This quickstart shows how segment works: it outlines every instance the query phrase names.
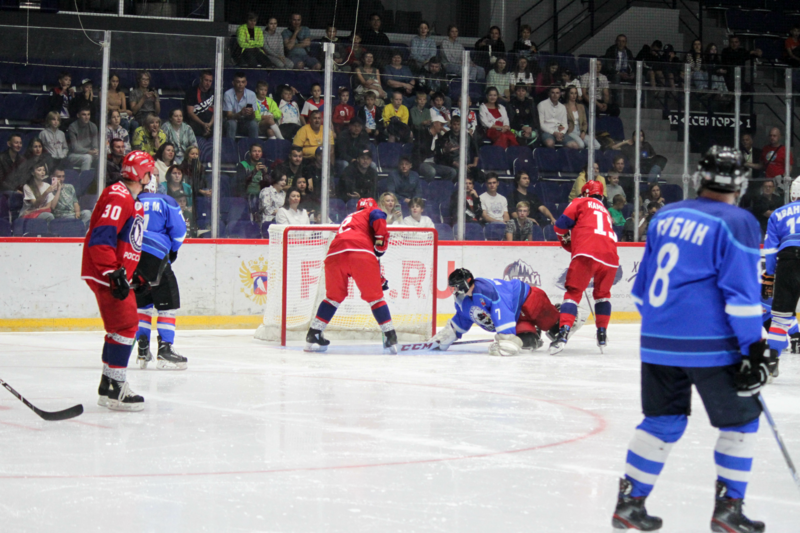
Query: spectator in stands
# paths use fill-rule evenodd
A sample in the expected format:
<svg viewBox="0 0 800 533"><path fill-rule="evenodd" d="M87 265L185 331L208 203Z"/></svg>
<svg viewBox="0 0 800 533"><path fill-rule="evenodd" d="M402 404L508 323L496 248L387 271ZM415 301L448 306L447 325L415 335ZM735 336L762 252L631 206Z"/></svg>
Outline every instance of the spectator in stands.
<svg viewBox="0 0 800 533"><path fill-rule="evenodd" d="M620 155L616 155L613 159L611 168L608 172L607 176L608 180L607 187L607 191L612 179L616 179L624 191L623 196L627 199L636 197L633 175L623 173L626 165L626 160L624 156ZM609 193L609 197L613 199L613 194Z"/></svg>
<svg viewBox="0 0 800 533"><path fill-rule="evenodd" d="M514 44L512 50L512 54L514 54L521 58L525 58L529 60L535 60L538 52L538 46L531 40L532 28L526 24L520 27L520 32L519 39Z"/></svg>
<svg viewBox="0 0 800 533"><path fill-rule="evenodd" d="M259 124L259 132L269 138L283 139L278 123L281 117L281 112L276 102L268 96L269 86L266 81L259 81L256 85L256 96L257 104L255 108L256 119Z"/></svg>
<svg viewBox="0 0 800 533"><path fill-rule="evenodd" d="M410 114L408 108L403 104L404 96L401 90L396 90L393 94L391 104L384 106L382 117L383 125L389 142L397 142L406 143L411 141L411 130L408 125Z"/></svg>
<svg viewBox="0 0 800 533"><path fill-rule="evenodd" d="M363 64L355 69L355 76L358 83L355 89L356 97L356 103L360 105L366 98L366 94L371 91L374 91L376 96L382 99L386 98L387 94L383 89L379 70L374 66L374 53L367 51L363 57Z"/></svg>
<svg viewBox="0 0 800 533"><path fill-rule="evenodd" d="M64 169L54 169L51 175L51 186L57 186L59 190L58 198L55 204L52 208L52 214L55 219L75 219L80 220L87 226L92 214L91 210L81 210L77 195L73 185L64 183L65 177Z"/></svg>
<svg viewBox="0 0 800 533"><path fill-rule="evenodd" d="M509 118L505 108L498 102L499 96L498 89L490 85L486 92L486 101L479 107L479 116L481 124L485 129L487 138L491 140L493 145L505 148L519 145L515 135L511 130Z"/></svg>
<svg viewBox="0 0 800 533"><path fill-rule="evenodd" d="M295 67L294 62L285 56L283 38L281 34L277 32L278 22L276 17L270 17L263 33L264 44L263 49L267 59L268 65L280 69L291 69Z"/></svg>
<svg viewBox="0 0 800 533"><path fill-rule="evenodd" d="M357 116L363 121L365 130L369 136L379 138L383 132L383 122L380 109L375 104L377 95L377 91L369 90L365 96L365 104L357 109Z"/></svg>
<svg viewBox="0 0 800 533"><path fill-rule="evenodd" d="M452 101L449 96L449 82L442 68L441 61L435 56L427 62L427 68L422 70L416 84L417 90L426 93L431 100L434 94L439 93L443 93L445 104L448 108L452 106Z"/></svg>
<svg viewBox="0 0 800 533"><path fill-rule="evenodd" d="M637 242L644 242L646 239L646 233L650 217L647 205L642 204L639 209L638 232L639 237ZM627 219L623 228L623 242L636 242L634 228L636 227L635 218L633 215ZM658 209L658 204L654 204L653 209L654 215Z"/></svg>
<svg viewBox="0 0 800 533"><path fill-rule="evenodd" d="M500 102L505 106L511 98L511 89L514 80L512 74L506 70L507 63L505 57L497 57L494 63L494 67L487 73L487 86L496 88L498 92Z"/></svg>
<svg viewBox="0 0 800 533"><path fill-rule="evenodd" d="M318 110L310 111L308 124L299 129L293 140L293 145L302 148L304 159L312 159L314 158L317 147L322 146L323 140L322 113ZM334 135L330 134L330 145L334 145Z"/></svg>
<svg viewBox="0 0 800 533"><path fill-rule="evenodd" d="M736 35L729 36L729 47L722 49L721 60L721 64L727 67L725 76L727 86L730 91L734 91L734 79L735 71L733 67L744 67L747 61L761 58L763 54L761 50L757 48L751 51L741 48L741 42L740 37ZM743 90L748 91L743 83ZM744 78L744 71L741 76Z"/></svg>
<svg viewBox="0 0 800 533"><path fill-rule="evenodd" d="M124 142L120 139L112 139L110 142L110 152L107 156L106 163L106 185L110 185L114 183L118 182L122 179L121 174L122 163L124 158L127 153Z"/></svg>
<svg viewBox="0 0 800 533"><path fill-rule="evenodd" d="M25 159L21 153L23 147L21 134L15 132L11 134L7 142L8 149L0 154L0 190L5 191L15 191L27 180L29 176L26 172Z"/></svg>
<svg viewBox="0 0 800 533"><path fill-rule="evenodd" d="M518 144L524 146L532 146L538 141L540 127L538 111L534 102L528 95L527 85L523 84L517 84L514 89L514 97L506 107L509 117L510 127L516 136ZM526 61L522 57L520 61Z"/></svg>
<svg viewBox="0 0 800 533"><path fill-rule="evenodd" d="M367 51L361 44L361 35L357 29L351 35L351 43L345 50L345 56L348 57L347 61L347 65L353 69L355 69L361 66L363 62L363 58Z"/></svg>
<svg viewBox="0 0 800 533"><path fill-rule="evenodd" d="M57 111L52 111L47 114L45 121L45 128L40 132L38 136L42 141L45 149L53 160L54 168L58 166L69 157L69 147L64 132L60 129L61 121L61 117ZM79 158L72 158L71 164L79 163Z"/></svg>
<svg viewBox="0 0 800 533"><path fill-rule="evenodd" d="M725 77L729 70L722 65L722 58L718 52L717 47L713 42L708 44L704 57L704 64L709 78L709 82L705 88L725 93L727 89Z"/></svg>
<svg viewBox="0 0 800 533"><path fill-rule="evenodd" d="M434 228L435 226L434 222L428 217L423 215L423 213L426 203L425 199L418 197L414 197L409 203L410 215L404 218L402 222L403 225L408 226L426 228Z"/></svg>
<svg viewBox="0 0 800 533"><path fill-rule="evenodd" d="M480 196L474 188L474 183L471 177L467 177L465 181L465 223L476 223L483 224L483 211ZM458 191L454 190L450 199L449 212L452 223L456 224L458 220Z"/></svg>
<svg viewBox="0 0 800 533"><path fill-rule="evenodd" d="M287 186L291 187L295 185L295 180L302 175L304 159L303 149L298 146L292 146L289 153L287 160L277 165L273 172L273 176L286 176L287 180ZM309 182L309 190L314 191L314 186L313 182Z"/></svg>
<svg viewBox="0 0 800 533"><path fill-rule="evenodd" d="M752 212L760 224L762 237L766 233L768 221L774 210L784 205L784 200L782 196L775 193L775 182L771 179L767 179L762 183L760 195L754 199L752 207Z"/></svg>
<svg viewBox="0 0 800 533"><path fill-rule="evenodd" d="M424 76L424 71L427 67L429 62L437 56L436 44L433 38L429 35L430 29L429 24L423 20L418 27L418 34L411 39L410 46L410 51L408 63L411 68L416 72Z"/></svg>
<svg viewBox="0 0 800 533"><path fill-rule="evenodd" d="M80 165L80 170L88 170L97 162L99 151L98 146L99 142L98 129L96 125L91 122L91 112L89 108L83 108L79 112L76 120L69 127L67 132L70 148L70 156L75 156Z"/></svg>
<svg viewBox="0 0 800 533"><path fill-rule="evenodd" d="M661 65L666 81L666 85L670 88L673 93L677 85L683 82L684 67L683 63L676 53L673 46L670 44L665 44L663 51L663 62Z"/></svg>
<svg viewBox="0 0 800 533"><path fill-rule="evenodd" d="M87 78L82 81L80 92L76 94L70 105L70 115L76 117L80 109L89 108L92 122L98 125L98 121L100 116L100 98L95 96L93 90L93 84L92 80Z"/></svg>
<svg viewBox="0 0 800 533"><path fill-rule="evenodd" d="M166 141L166 135L161 129L161 121L159 117L155 115L149 115L145 120L142 126L136 129L133 136L132 145L133 150L140 150L148 152L150 155L155 156L157 152Z"/></svg>
<svg viewBox="0 0 800 533"><path fill-rule="evenodd" d="M302 16L298 13L292 13L289 26L282 33L283 42L286 52L286 56L294 63L294 67L298 69L308 68L312 70L318 70L322 67L317 59L308 54L308 49L311 45L310 32L309 28L302 25Z"/></svg>
<svg viewBox="0 0 800 533"><path fill-rule="evenodd" d="M312 190L315 186L321 186L322 182L323 166L323 148L321 146L316 149L314 158L310 160L305 160L301 171L303 177L307 178L307 184ZM331 156L329 160L330 165L329 178L329 190L334 186L334 158ZM331 197L335 197L335 190L333 188Z"/></svg>
<svg viewBox="0 0 800 533"><path fill-rule="evenodd" d="M71 86L71 74L66 71L61 71L58 77L58 83L51 91L49 97L49 109L59 114L60 118L65 119L70 119L70 105L76 94L76 88ZM64 124L68 124L68 120Z"/></svg>
<svg viewBox="0 0 800 533"><path fill-rule="evenodd" d="M458 28L454 25L448 26L448 39L442 41L440 47L442 63L445 69L448 74L460 76L462 69L464 47L457 42L459 33ZM485 80L485 69L475 64L475 62L471 61L469 72L469 81Z"/></svg>
<svg viewBox="0 0 800 533"><path fill-rule="evenodd" d="M784 44L784 60L793 68L800 68L800 25L794 25L790 30L789 35Z"/></svg>
<svg viewBox="0 0 800 533"><path fill-rule="evenodd" d="M596 67L596 71L597 75L596 79L595 104L597 113L605 113L611 116L619 116L620 110L617 104L613 103L609 88L608 78L601 72L603 63L598 57ZM589 89L591 82L591 74L588 72L580 77L580 86L584 89L582 92L584 103L588 106L592 104L589 93Z"/></svg>
<svg viewBox="0 0 800 533"><path fill-rule="evenodd" d="M456 181L460 162L460 133L462 121L460 116L454 116L451 120L451 129L442 136L437 143L437 149L434 156L434 162L439 165L451 167L456 171L456 177L452 178ZM466 157L466 171L468 176L478 181L483 181L483 172L478 166L479 160L478 153L478 147L474 137L468 134L466 140L468 150Z"/></svg>
<svg viewBox="0 0 800 533"><path fill-rule="evenodd" d="M570 69L561 69L561 77L559 83L559 87L561 88L562 94L566 94L566 91L571 87L575 87L578 92L578 96L579 100L583 101L583 92L579 80Z"/></svg>
<svg viewBox="0 0 800 533"><path fill-rule="evenodd" d="M517 206L520 202L524 202L529 206L528 216L532 219L534 223L540 226L544 226L551 224L555 225L556 220L548 208L542 204L539 198L531 192L527 192L530 184L530 178L527 172L521 171L516 173L514 180L515 187L507 197L508 205ZM512 218L517 218L517 211L510 214Z"/></svg>
<svg viewBox="0 0 800 533"><path fill-rule="evenodd" d="M372 155L370 149L365 149L359 155L355 164L349 165L345 170L340 178L338 186L338 196L345 202L356 201L363 197L374 197L378 178L377 172L372 166Z"/></svg>
<svg viewBox="0 0 800 533"><path fill-rule="evenodd" d="M167 180L167 171L171 166L176 165L175 156L176 152L175 145L169 142L162 143L154 155L155 162L155 166L158 171L158 183L160 184Z"/></svg>
<svg viewBox="0 0 800 533"><path fill-rule="evenodd" d="M148 115L153 115L160 116L161 109L160 98L157 90L151 87L151 73L145 70L136 72L137 87L130 92L130 107L135 121L130 125L132 130L143 124Z"/></svg>
<svg viewBox="0 0 800 533"><path fill-rule="evenodd" d="M607 74L613 76L615 85L621 82L629 82L635 80L634 59L634 55L627 47L627 37L623 33L617 36L615 44L608 48L603 57L609 60L606 64Z"/></svg>
<svg viewBox="0 0 800 533"><path fill-rule="evenodd" d="M556 143L563 143L565 138L568 126L568 120L566 108L560 101L561 92L559 86L552 86L549 91L549 98L539 103L537 109L541 131L541 141L544 146L552 149Z"/></svg>
<svg viewBox="0 0 800 533"><path fill-rule="evenodd" d="M187 121L197 137L209 138L213 133L213 125L214 117L213 108L214 100L213 73L209 70L205 70L201 72L198 86L189 88L186 93L184 101L184 105Z"/></svg>
<svg viewBox="0 0 800 533"><path fill-rule="evenodd" d="M781 143L782 136L779 128L774 127L770 129L769 138L769 144L764 147L761 152L761 163L765 170L765 177L772 178L784 176L785 171L786 153L786 146ZM794 160L793 155L790 151L790 161L789 165L790 171L794 165Z"/></svg>
<svg viewBox="0 0 800 533"><path fill-rule="evenodd" d="M685 62L690 65L692 78L691 82L693 88L702 90L708 88L708 73L705 69L704 64L704 55L702 47L702 41L699 39L695 39L692 43L692 48L686 55Z"/></svg>
<svg viewBox="0 0 800 533"><path fill-rule="evenodd" d="M311 92L310 97L306 99L301 112L301 116L308 122L309 113L312 111L321 109L325 102L322 93L322 89L320 84L315 82L311 86Z"/></svg>
<svg viewBox="0 0 800 533"><path fill-rule="evenodd" d="M185 194L187 199L187 207L192 209L192 187L185 181L181 166L172 164L163 175L163 180L158 187L158 193L168 195L175 198L180 194Z"/></svg>
<svg viewBox="0 0 800 533"><path fill-rule="evenodd" d="M387 225L400 225L403 221L403 217L401 209L394 194L390 192L385 192L380 195L378 202L380 208L386 213L387 217L386 221Z"/></svg>
<svg viewBox="0 0 800 533"><path fill-rule="evenodd" d="M52 158L50 156L44 148L42 141L38 138L32 138L30 141L24 155L26 170L33 166L43 163L47 166L48 169L55 168Z"/></svg>
<svg viewBox="0 0 800 533"><path fill-rule="evenodd" d="M481 66L487 71L493 66L500 57L505 57L506 48L501 36L501 29L497 26L490 27L488 35L478 40L475 45L474 49L478 53L476 57L476 63Z"/></svg>
<svg viewBox="0 0 800 533"><path fill-rule="evenodd" d="M383 67L383 82L388 92L394 93L402 90L404 102L405 106L413 106L413 95L415 90L416 80L409 67L402 64L402 55L398 49L391 53L391 63Z"/></svg>
<svg viewBox="0 0 800 533"><path fill-rule="evenodd" d="M111 149L111 141L115 139L122 139L127 151L130 151L131 146L129 134L127 129L121 125L121 116L119 111L115 110L110 110L107 114L106 139L107 137L107 153L110 153Z"/></svg>
<svg viewBox="0 0 800 533"><path fill-rule="evenodd" d="M466 123L467 127L467 131L469 135L474 137L478 126L478 117L474 110L472 110L472 102L470 96L467 94L467 112L468 114ZM461 116L461 96L457 97L456 105L451 110L451 121L452 123L452 118Z"/></svg>
<svg viewBox="0 0 800 533"><path fill-rule="evenodd" d="M252 142L244 160L237 165L235 181L232 188L231 195L246 198L250 205L251 211L257 210L259 194L262 188L268 185L270 181L269 171L263 158L263 150L261 144L257 142ZM291 186L289 182L287 178L287 186ZM283 177L287 174L281 174Z"/></svg>
<svg viewBox="0 0 800 533"><path fill-rule="evenodd" d="M587 183L588 173L588 165L586 165L573 183L573 187L568 197L570 202L582 194L581 188ZM593 166L593 174L592 179L601 183L603 187L603 196L607 198L608 197L606 189L606 179L601 175L598 163L594 161Z"/></svg>
<svg viewBox="0 0 800 533"><path fill-rule="evenodd" d="M440 165L435 162L436 153L441 151L442 144L440 140L445 122L441 116L432 117L432 122L430 127L420 131L418 136L415 140L412 155L412 160L417 168L420 176L424 179L429 181L438 176L442 179L454 181L457 175L456 169L451 166Z"/></svg>
<svg viewBox="0 0 800 533"><path fill-rule="evenodd" d="M259 194L259 212L262 223L267 222L273 222L279 208L283 206L285 202L286 193L285 189L288 187L286 177L275 173L275 178L271 185L261 190Z"/></svg>
<svg viewBox="0 0 800 533"><path fill-rule="evenodd" d="M557 61L552 59L547 62L545 69L538 74L537 77L535 91L535 99L538 103L547 98L551 87L560 83L560 68Z"/></svg>
<svg viewBox="0 0 800 533"><path fill-rule="evenodd" d="M527 202L521 201L516 204L514 214L515 216L506 222L505 241L515 241L519 242L532 240L532 230L535 223L532 219L528 218L530 207Z"/></svg>
<svg viewBox="0 0 800 533"><path fill-rule="evenodd" d="M430 114L432 118L440 115L445 121L445 125L443 128L446 132L449 128L451 118L451 114L448 106L445 105L445 96L441 93L435 93L431 98Z"/></svg>
<svg viewBox="0 0 800 533"><path fill-rule="evenodd" d="M740 149L742 153L744 165L749 169L749 176L751 179L755 177L760 177L764 168L762 161L762 153L760 149L753 146L753 136L749 133L742 133L741 138Z"/></svg>
<svg viewBox="0 0 800 533"><path fill-rule="evenodd" d="M422 91L418 91L416 94L416 104L410 111L409 125L412 129L412 133L416 136L419 132L421 130L430 126L432 118L431 110L427 105L428 95Z"/></svg>
<svg viewBox="0 0 800 533"><path fill-rule="evenodd" d="M395 194L399 201L409 204L413 198L422 196L421 180L419 174L412 170L412 163L410 158L406 156L401 156L397 169L390 170L387 182L387 191Z"/></svg>
<svg viewBox="0 0 800 533"><path fill-rule="evenodd" d="M314 41L319 44L319 52L318 50L320 64L324 65L325 58L324 43L332 43L334 46L333 61L334 59L333 70L339 72L349 72L351 67L343 63L347 56L345 45L341 40L337 38L337 29L333 24L329 23L326 27L325 35L321 38Z"/></svg>
<svg viewBox="0 0 800 533"><path fill-rule="evenodd" d="M286 194L285 201L282 207L278 209L275 221L277 224L290 225L309 225L311 222L307 210L301 207L302 195L300 191L296 188L290 188Z"/></svg>
<svg viewBox="0 0 800 533"><path fill-rule="evenodd" d="M642 175L647 175L649 183L657 182L668 161L666 157L657 154L653 147L645 139L645 134L643 130L640 133L640 168ZM610 149L617 150L621 150L625 158L629 161L635 162L635 136L636 132L633 132L631 138L612 145Z"/></svg>
<svg viewBox="0 0 800 533"><path fill-rule="evenodd" d="M566 100L565 107L567 112L568 126L565 145L570 148L579 149L584 149L589 142L593 142L595 151L600 149L600 144L597 140L587 136L588 130L588 124L585 107L578 100L578 92L576 87L569 87Z"/></svg>
<svg viewBox="0 0 800 533"><path fill-rule="evenodd" d="M246 74L238 70L234 75L232 88L225 91L223 99L223 111L225 115L225 136L234 139L238 133L252 138L257 138L259 124L255 117L255 108L258 103L254 92L246 88L247 82Z"/></svg>
<svg viewBox="0 0 800 533"><path fill-rule="evenodd" d="M620 184L620 177L618 173L611 171L606 177L607 182L606 187L606 195L608 199L613 199L619 196L623 199L623 205L625 202L627 197L623 187Z"/></svg>
<svg viewBox="0 0 800 533"><path fill-rule="evenodd" d="M262 29L257 26L258 16L255 12L248 12L246 19L246 23L239 26L236 33L236 38L240 53L237 63L240 66L252 68L269 65L266 53L264 49L264 35Z"/></svg>
<svg viewBox="0 0 800 533"><path fill-rule="evenodd" d="M648 205L652 203L655 203L662 207L666 204L666 200L661 194L661 188L659 184L655 183L650 183L647 190L642 195L640 205Z"/></svg>
<svg viewBox="0 0 800 533"><path fill-rule="evenodd" d="M480 195L481 205L483 209L483 221L486 223L506 223L509 219L508 206L507 199L496 192L499 184L497 173L493 172L488 172L486 179L486 192Z"/></svg>
<svg viewBox="0 0 800 533"><path fill-rule="evenodd" d="M337 135L348 127L349 123L355 118L355 108L349 104L350 96L350 92L349 88L345 86L341 86L338 90L339 102L333 110L332 115L332 122Z"/></svg>
<svg viewBox="0 0 800 533"><path fill-rule="evenodd" d="M511 91L512 95L517 85L522 85L526 86L526 90L534 87L535 83L535 78L530 68L528 59L524 57L520 57L517 61L514 71L511 74Z"/></svg>
<svg viewBox="0 0 800 533"><path fill-rule="evenodd" d="M663 51L662 53L663 43L659 40L655 40L652 45L644 44L639 52L635 57L635 61L643 61L643 76L645 76L654 90L657 86L657 76L661 86L664 82L663 69L661 63L663 60ZM631 68L635 76L635 63Z"/></svg>
<svg viewBox="0 0 800 533"><path fill-rule="evenodd" d="M192 187L193 196L192 197L192 203L196 205L198 196L204 196L210 198L212 193L206 179L203 165L200 159L200 152L198 147L194 146L188 149L185 158L181 165L181 169L184 177L184 181Z"/></svg>
<svg viewBox="0 0 800 533"><path fill-rule="evenodd" d="M308 182L307 178L303 176L300 176L295 179L294 188L301 194L301 200L298 209L305 209L309 215L310 223L318 223L317 217L320 211L320 201L318 196L314 193L308 190ZM335 199L335 194L330 197Z"/></svg>
<svg viewBox="0 0 800 533"><path fill-rule="evenodd" d="M356 117L349 124L346 132L342 133L337 140L335 147L336 161L335 166L337 175L342 173L346 169L348 165L355 163L359 155L366 149L370 149L370 142L369 137L364 130L362 118Z"/></svg>
<svg viewBox="0 0 800 533"><path fill-rule="evenodd" d="M46 182L48 171L47 167L43 162L37 165L30 167L29 174L27 181L23 186L23 207L19 214L20 218L36 218L49 221L55 219L51 211L56 205L60 197L61 186L60 182L51 185Z"/></svg>
<svg viewBox="0 0 800 533"><path fill-rule="evenodd" d="M278 106L281 114L279 121L279 128L284 139L293 139L299 130L306 122L300 112L299 106L294 100L294 96L297 91L293 87L286 85L279 87L279 92L281 99Z"/></svg>
<svg viewBox="0 0 800 533"><path fill-rule="evenodd" d="M621 194L617 194L613 196L612 206L609 209L609 213L612 217L612 222L613 226L618 227L624 227L625 223L625 219L622 211L626 203L625 197ZM609 190L611 188L609 184Z"/></svg>
<svg viewBox="0 0 800 533"><path fill-rule="evenodd" d="M192 146L197 146L197 139L192 129L183 121L183 111L179 108L175 108L170 114L169 121L162 126L162 130L165 134L167 142L172 143L174 147L175 153L174 163L179 165L183 161L186 151Z"/></svg>
<svg viewBox="0 0 800 533"><path fill-rule="evenodd" d="M364 31L361 37L363 46L373 53L377 65L381 66L388 63L391 43L387 35L381 29L382 21L379 13L373 13L369 15L369 28Z"/></svg>

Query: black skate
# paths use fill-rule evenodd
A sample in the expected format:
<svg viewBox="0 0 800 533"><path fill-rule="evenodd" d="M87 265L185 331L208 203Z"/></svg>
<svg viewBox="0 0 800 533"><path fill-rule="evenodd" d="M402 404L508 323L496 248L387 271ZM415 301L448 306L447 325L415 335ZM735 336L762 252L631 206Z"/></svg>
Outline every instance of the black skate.
<svg viewBox="0 0 800 533"><path fill-rule="evenodd" d="M631 482L625 478L620 478L618 501L612 519L612 526L616 529L633 529L643 531L654 531L662 528L662 520L661 518L648 515L645 506L645 497L634 498L630 496L633 487Z"/></svg>
<svg viewBox="0 0 800 533"><path fill-rule="evenodd" d="M188 359L177 352L175 350L172 343L167 342L159 338L159 347L157 357L157 369L176 370L182 370L187 368L188 363Z"/></svg>
<svg viewBox="0 0 800 533"><path fill-rule="evenodd" d="M132 391L129 386L127 381L117 381L104 375L101 381L101 389L104 381L107 382L107 387L106 405L102 405L112 410L127 411L140 411L144 409L144 399ZM99 406L101 401L98 401Z"/></svg>
<svg viewBox="0 0 800 533"><path fill-rule="evenodd" d="M571 329L570 327L565 325L561 327L555 339L551 343L549 349L550 355L555 355L563 351L569 337Z"/></svg>
<svg viewBox="0 0 800 533"><path fill-rule="evenodd" d="M800 333L795 333L790 336L790 352L793 354L800 354Z"/></svg>
<svg viewBox="0 0 800 533"><path fill-rule="evenodd" d="M153 359L149 346L149 339L143 335L139 337L137 342L138 350L137 362L140 369L146 369L149 362Z"/></svg>
<svg viewBox="0 0 800 533"><path fill-rule="evenodd" d="M743 499L726 498L725 494L727 493L727 486L722 481L717 481L717 494L714 512L711 523L711 531L719 533L759 533L765 531L765 523L758 521L752 521L743 514Z"/></svg>
<svg viewBox="0 0 800 533"><path fill-rule="evenodd" d="M109 383L109 379L104 373L101 377L101 381L98 390L98 405L102 407L108 407L108 397Z"/></svg>
<svg viewBox="0 0 800 533"><path fill-rule="evenodd" d="M607 345L607 328L597 328L597 332L596 334L598 347L600 348L601 354L604 353L604 350Z"/></svg>
<svg viewBox="0 0 800 533"><path fill-rule="evenodd" d="M392 329L384 333L384 340L383 344L384 348L384 353L393 354L398 354L397 346L398 342L396 334L396 331Z"/></svg>
<svg viewBox="0 0 800 533"><path fill-rule="evenodd" d="M772 383L774 379L779 376L779 352L776 350L770 350L769 355L766 359L769 375L768 379L768 383Z"/></svg>
<svg viewBox="0 0 800 533"><path fill-rule="evenodd" d="M543 346L543 342L541 339L540 335L534 332L526 332L522 333L519 333L518 336L523 342L522 350L529 351L534 351Z"/></svg>
<svg viewBox="0 0 800 533"><path fill-rule="evenodd" d="M322 331L316 329L310 328L306 337L306 345L304 351L309 352L323 352L327 350L327 346L331 343L323 337Z"/></svg>

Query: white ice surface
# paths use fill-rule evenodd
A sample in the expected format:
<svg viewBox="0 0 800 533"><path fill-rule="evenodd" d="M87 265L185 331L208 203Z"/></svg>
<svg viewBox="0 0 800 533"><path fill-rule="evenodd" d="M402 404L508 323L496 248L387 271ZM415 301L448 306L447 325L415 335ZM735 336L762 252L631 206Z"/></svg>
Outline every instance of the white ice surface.
<svg viewBox="0 0 800 533"><path fill-rule="evenodd" d="M44 422L8 393L0 389L0 531L7 532L398 532L608 532L628 442L640 419L637 326L611 325L607 355L600 355L588 324L558 357L539 352L511 359L485 356L486 344L469 345L460 353L420 356L378 356L375 345L335 343L326 355L305 354L298 345L283 350L254 340L250 331L179 331L176 347L191 360L189 370L181 372L129 369L131 387L147 399L142 413L115 413L96 406L102 336L101 332L0 334L0 376L43 410L60 410L81 401L86 413L70 422ZM709 532L715 474L713 448L717 435L695 395L694 412L684 438L676 445L647 506L651 513L665 518L664 532ZM749 516L766 521L769 532L800 532L800 496L763 417L746 508ZM800 463L800 356L784 354L780 378L764 393L796 462Z"/></svg>

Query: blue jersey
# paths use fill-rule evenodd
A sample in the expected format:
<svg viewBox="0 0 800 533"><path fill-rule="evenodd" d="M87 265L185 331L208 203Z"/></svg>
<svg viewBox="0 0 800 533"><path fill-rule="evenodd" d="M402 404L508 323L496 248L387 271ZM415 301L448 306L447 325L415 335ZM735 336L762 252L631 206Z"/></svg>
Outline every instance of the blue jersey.
<svg viewBox="0 0 800 533"><path fill-rule="evenodd" d="M800 200L785 205L774 210L768 221L766 236L764 243L764 250L766 262L765 269L767 274L774 276L777 259L777 253L787 247L800 246Z"/></svg>
<svg viewBox="0 0 800 533"><path fill-rule="evenodd" d="M633 298L642 316L641 337L641 360L648 363L673 366L694 367L722 366L740 362L742 353L748 353L750 344L761 340L762 332L759 274L759 225L753 215L735 206L703 198L666 205L648 225L646 247L632 291Z"/></svg>
<svg viewBox="0 0 800 533"><path fill-rule="evenodd" d="M475 278L472 296L458 295L455 302L456 313L451 322L459 338L470 329L473 323L477 324L486 331L508 334L516 334L516 324L523 305L530 291L530 286L518 280L507 281L495 279Z"/></svg>
<svg viewBox="0 0 800 533"><path fill-rule="evenodd" d="M143 239L142 250L162 259L172 251L177 251L182 244L186 235L186 224L180 208L175 199L164 194L148 193L141 193L138 198L143 205L145 222L145 230Z"/></svg>

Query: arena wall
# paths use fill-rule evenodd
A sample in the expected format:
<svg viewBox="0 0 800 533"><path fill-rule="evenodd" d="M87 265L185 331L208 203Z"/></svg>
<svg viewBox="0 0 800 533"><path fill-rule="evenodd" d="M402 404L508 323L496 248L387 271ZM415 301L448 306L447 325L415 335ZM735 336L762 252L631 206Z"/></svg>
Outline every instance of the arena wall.
<svg viewBox="0 0 800 533"><path fill-rule="evenodd" d="M94 297L80 277L82 239L22 239L0 239L0 277L5 281L0 288L0 331L69 330L102 329ZM266 294L256 289L267 273L268 248L266 240L218 240L192 239L182 247L174 267L181 289L180 328L256 328L262 319ZM447 289L446 278L455 267L467 266L477 277L518 278L542 288L555 301L561 301L569 255L555 243L441 242L439 250L437 290L440 325L452 315L452 298ZM643 251L643 245L619 244L621 265L612 291L613 321L638 322L639 316L630 297L630 292Z"/></svg>

